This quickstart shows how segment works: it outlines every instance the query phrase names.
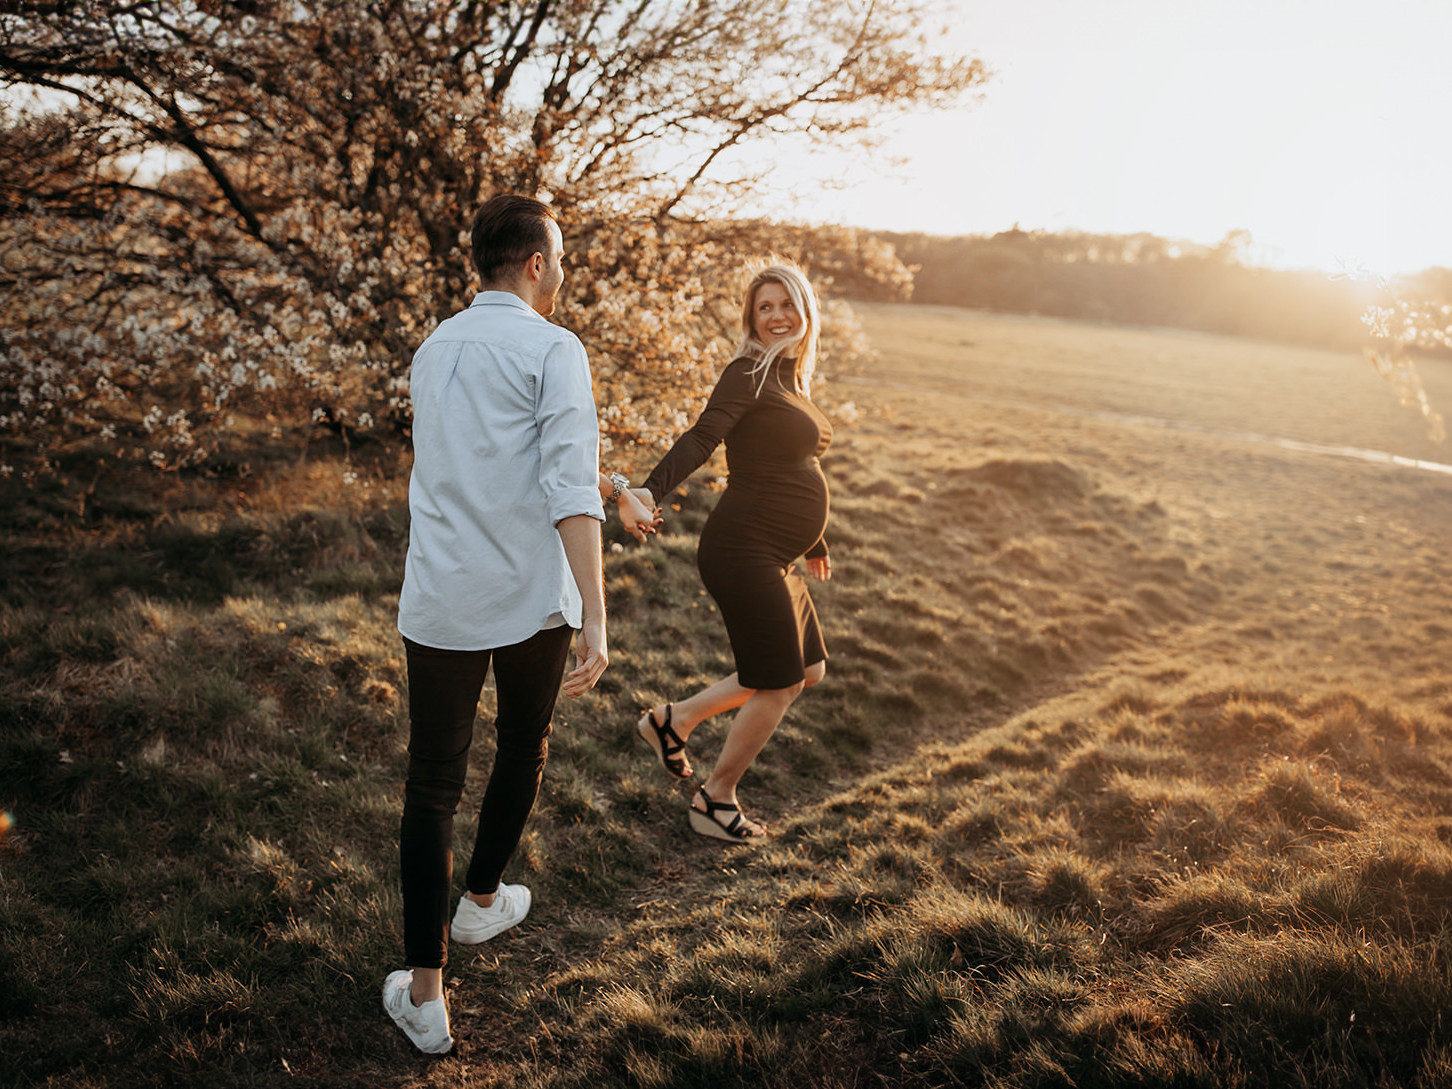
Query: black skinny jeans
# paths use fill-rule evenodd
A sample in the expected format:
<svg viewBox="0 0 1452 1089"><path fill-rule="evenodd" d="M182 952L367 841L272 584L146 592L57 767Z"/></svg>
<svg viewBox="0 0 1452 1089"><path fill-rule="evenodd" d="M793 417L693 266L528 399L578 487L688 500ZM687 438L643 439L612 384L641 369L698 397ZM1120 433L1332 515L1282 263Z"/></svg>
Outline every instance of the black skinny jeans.
<svg viewBox="0 0 1452 1089"><path fill-rule="evenodd" d="M538 794L547 757L551 721L574 629L564 625L543 630L516 645L473 652L432 649L405 639L409 685L410 737L409 760L400 833L400 855L406 966L441 969L446 960L452 880L452 846L454 817L463 793L479 697L492 657L495 673L497 754L481 804L476 841L466 877L466 889L481 895L496 891L504 868L514 852Z"/></svg>

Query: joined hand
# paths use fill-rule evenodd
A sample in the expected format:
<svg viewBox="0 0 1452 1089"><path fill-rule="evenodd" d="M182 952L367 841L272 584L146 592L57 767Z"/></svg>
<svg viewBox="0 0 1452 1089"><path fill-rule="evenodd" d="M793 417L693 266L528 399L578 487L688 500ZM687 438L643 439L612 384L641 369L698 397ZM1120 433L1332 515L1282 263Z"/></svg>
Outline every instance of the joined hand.
<svg viewBox="0 0 1452 1089"><path fill-rule="evenodd" d="M653 507L653 498L648 490L643 488L623 490L616 502L623 526L637 541L644 543L648 535L655 533L663 521L659 507Z"/></svg>

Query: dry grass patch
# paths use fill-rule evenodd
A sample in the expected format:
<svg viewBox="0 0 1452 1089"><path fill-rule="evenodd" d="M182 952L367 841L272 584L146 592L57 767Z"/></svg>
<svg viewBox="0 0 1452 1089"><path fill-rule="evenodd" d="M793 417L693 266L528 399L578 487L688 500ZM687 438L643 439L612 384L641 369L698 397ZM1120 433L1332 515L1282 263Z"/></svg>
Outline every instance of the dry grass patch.
<svg viewBox="0 0 1452 1089"><path fill-rule="evenodd" d="M800 699L741 790L775 835L757 850L724 850L686 832L687 787L664 779L630 730L642 708L728 673L730 649L694 568L695 538L715 496L707 486L673 497L667 533L642 550L608 528L612 665L595 696L560 707L545 791L511 873L535 891L530 922L482 948L456 951L446 977L461 1050L442 1062L419 1061L381 1018L376 987L399 951L395 839L403 766L405 680L393 616L406 534L401 475L378 460L365 503L343 478L359 464L318 459L241 479L106 480L79 497L58 481L10 499L0 538L13 562L0 589L0 804L17 822L0 846L0 1050L19 1084L407 1086L1084 1086L1439 1085L1452 1053L1444 1025L1452 891L1452 693L1445 676L1452 501L1441 484L1242 446L1201 429L1138 431L1084 412L1035 409L1025 375L1053 359L1054 395L1146 396L1195 416L1208 386L1220 426L1234 406L1238 354L1174 341L1175 370L1146 359L1082 359L1102 338L1089 328L967 316L973 357L918 345L880 362L893 387L852 387L862 413L832 449L834 581L814 587L832 653L827 680ZM490 749L486 725L457 830L466 844ZM692 737L698 767L714 758L722 723ZM1140 332L1110 339L1120 348L1164 343Z"/></svg>

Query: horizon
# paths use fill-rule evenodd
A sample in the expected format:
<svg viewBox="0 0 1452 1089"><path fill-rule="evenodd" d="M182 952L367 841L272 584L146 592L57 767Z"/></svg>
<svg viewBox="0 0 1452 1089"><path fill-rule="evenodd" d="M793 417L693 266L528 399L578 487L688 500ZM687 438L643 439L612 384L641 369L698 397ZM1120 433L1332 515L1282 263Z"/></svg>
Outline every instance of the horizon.
<svg viewBox="0 0 1452 1089"><path fill-rule="evenodd" d="M1122 0L1092 10L1067 0L1025 0L1012 6L949 0L943 39L990 69L990 79L960 108L897 119L865 171L861 151L816 149L808 156L784 152L773 175L781 190L766 201L772 213L866 229L953 237L1019 230L1116 235L1144 233L1197 245L1214 245L1235 231L1249 232L1246 260L1265 267L1339 273L1354 269L1391 278L1452 266L1452 209L1445 197L1445 179L1452 176L1452 145L1441 139L1440 104L1452 100L1452 73L1437 56L1452 33L1452 7L1429 0L1223 0L1211 10L1166 8L1152 0Z"/></svg>
<svg viewBox="0 0 1452 1089"><path fill-rule="evenodd" d="M1452 38L1452 6L1427 0L1220 0L1211 11L1166 10L1154 0L1114 0L1091 11L1071 0L1024 0L1012 6L942 0L943 24L924 33L945 41L949 52L982 61L990 76L957 107L882 120L876 152L782 140L767 173L759 160L722 158L722 167L772 180L742 212L783 221L948 238L986 237L1009 231L1116 236L1147 234L1181 245L1210 248L1238 233L1242 262L1256 267L1394 279L1452 267L1452 203L1445 198L1445 178L1452 177L1452 143L1440 139L1439 103L1452 101L1452 70L1441 64L1440 43ZM10 89L0 102L45 104L47 93Z"/></svg>
<svg viewBox="0 0 1452 1089"><path fill-rule="evenodd" d="M1225 239L1204 241L1158 234L1146 230L1098 231L1069 226L1055 228L1027 227L1018 222L1003 228L951 233L931 230L872 227L859 224L841 224L850 228L874 234L915 235L947 241L968 240L988 240L1001 235L1018 233L1056 237L1075 236L1102 238L1130 238L1147 235L1168 243L1172 247L1192 249L1212 247ZM1246 266L1278 271L1324 275L1333 279L1349 278L1369 281L1383 275L1389 280L1411 279L1421 275L1452 270L1452 258L1445 264L1435 264L1407 271L1395 271L1383 274L1364 265L1341 264L1331 268L1281 263L1259 259L1260 246L1252 239L1240 255L1240 263Z"/></svg>

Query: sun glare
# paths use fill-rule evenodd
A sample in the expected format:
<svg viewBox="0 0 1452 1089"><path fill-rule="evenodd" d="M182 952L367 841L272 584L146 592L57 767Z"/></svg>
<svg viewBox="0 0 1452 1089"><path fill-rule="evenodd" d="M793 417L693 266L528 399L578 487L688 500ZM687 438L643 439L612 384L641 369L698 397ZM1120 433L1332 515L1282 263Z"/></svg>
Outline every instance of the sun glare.
<svg viewBox="0 0 1452 1089"><path fill-rule="evenodd" d="M981 55L994 74L970 109L899 122L868 171L859 158L814 156L794 172L845 179L842 193L812 193L812 215L871 227L938 234L989 234L1012 228L1116 234L1148 233L1210 245L1234 231L1250 232L1249 260L1275 266L1333 271L1351 265L1393 276L1452 264L1451 143L1443 139L1445 103L1452 100L1452 68L1441 61L1440 44L1452 28L1452 5L1396 0L1376 9L1357 0L1316 0L1313 23L1291 4L1230 0L1185 9L1151 0L1118 0L1109 18L1096 6L1027 0L1020 5L982 6L962 1L961 48ZM911 162L894 176L893 155Z"/></svg>
<svg viewBox="0 0 1452 1089"><path fill-rule="evenodd" d="M1245 221L1261 228L1255 232L1266 247L1281 254L1277 263L1332 269L1348 264L1384 274L1408 270L1418 259L1416 248L1421 239L1415 205L1407 201L1392 165L1393 153L1372 142L1365 151L1356 149L1357 134L1376 133L1375 118L1363 107L1308 118L1284 131L1278 147L1262 160L1247 158L1239 168L1246 191Z"/></svg>

